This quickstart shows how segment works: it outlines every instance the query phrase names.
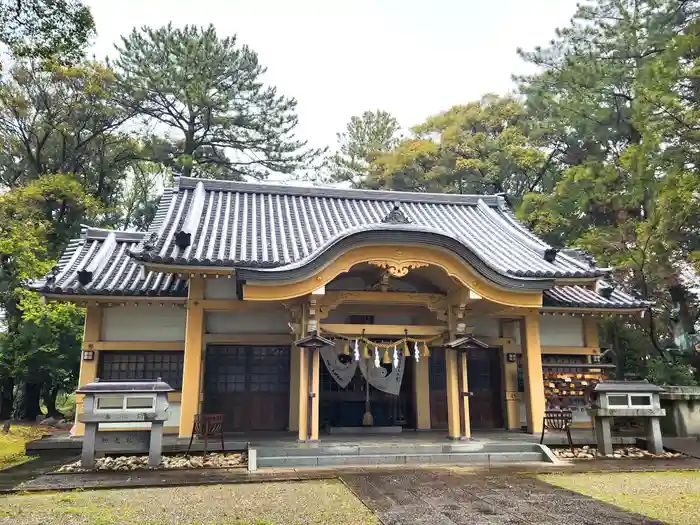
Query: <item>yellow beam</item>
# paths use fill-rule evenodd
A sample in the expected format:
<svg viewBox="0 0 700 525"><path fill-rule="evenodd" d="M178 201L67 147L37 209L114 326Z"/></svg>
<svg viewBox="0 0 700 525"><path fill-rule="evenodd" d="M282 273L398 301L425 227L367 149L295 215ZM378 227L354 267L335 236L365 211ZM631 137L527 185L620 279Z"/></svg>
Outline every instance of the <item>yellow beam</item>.
<svg viewBox="0 0 700 525"><path fill-rule="evenodd" d="M443 334L447 331L447 327L439 325L414 326L408 325L376 325L342 324L333 324L321 323L321 329L332 333L343 335L360 335L364 332L366 336L389 335L398 335L403 336L407 329L409 336L435 336Z"/></svg>
<svg viewBox="0 0 700 525"><path fill-rule="evenodd" d="M207 343L237 344L249 344L253 345L257 344L266 345L290 345L294 340L293 334L227 334L223 333L221 334L204 334L204 341Z"/></svg>
<svg viewBox="0 0 700 525"><path fill-rule="evenodd" d="M205 299L201 300L188 301L188 305L195 303L207 311L218 311L241 312L249 311L252 312L275 310L283 310L283 306L276 302L270 303L258 301L247 301L223 299Z"/></svg>
<svg viewBox="0 0 700 525"><path fill-rule="evenodd" d="M539 317L536 313L524 316L521 327L522 333L521 339L524 343L523 363L525 386L525 396L528 433L538 433L542 431L542 427L545 408L544 386L542 362L542 352L540 340L540 328Z"/></svg>
<svg viewBox="0 0 700 525"><path fill-rule="evenodd" d="M186 335L181 406L179 430L179 437L191 437L194 418L200 408L200 382L202 371L204 324L204 310L199 306L193 306L187 309L186 326ZM195 300L202 299L204 295L204 283L201 277L190 278L189 287L189 300Z"/></svg>
<svg viewBox="0 0 700 525"><path fill-rule="evenodd" d="M83 342L82 349L90 349L110 351L129 350L156 351L182 351L185 347L185 341L113 341L109 342L103 341L99 341L92 343Z"/></svg>
<svg viewBox="0 0 700 525"><path fill-rule="evenodd" d="M463 285L487 300L509 306L532 308L539 308L542 304L542 292L516 292L498 287L484 279L453 253L423 246L415 246L395 247L383 245L384 246L365 246L352 249L341 255L328 265L307 279L296 283L267 285L255 284L244 284L244 296L246 300L283 300L306 295L325 285L337 276L348 271L357 264L374 260L386 261L397 267L415 264L428 265L440 268Z"/></svg>

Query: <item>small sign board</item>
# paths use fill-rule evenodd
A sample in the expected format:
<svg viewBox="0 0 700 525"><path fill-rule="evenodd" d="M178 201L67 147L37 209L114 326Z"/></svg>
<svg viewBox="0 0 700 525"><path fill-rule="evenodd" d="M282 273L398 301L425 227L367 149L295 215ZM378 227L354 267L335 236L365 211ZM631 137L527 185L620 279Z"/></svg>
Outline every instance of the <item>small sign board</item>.
<svg viewBox="0 0 700 525"><path fill-rule="evenodd" d="M150 430L116 431L104 431L100 430L97 434L95 445L95 452L112 453L148 453L150 441Z"/></svg>

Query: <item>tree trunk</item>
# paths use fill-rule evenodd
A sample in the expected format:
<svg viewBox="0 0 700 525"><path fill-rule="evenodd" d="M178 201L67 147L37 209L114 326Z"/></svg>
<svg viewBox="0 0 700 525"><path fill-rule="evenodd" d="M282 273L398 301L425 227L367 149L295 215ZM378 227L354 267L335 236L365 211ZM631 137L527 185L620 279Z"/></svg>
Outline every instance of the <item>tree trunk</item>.
<svg viewBox="0 0 700 525"><path fill-rule="evenodd" d="M0 420L10 419L12 415L12 410L14 398L14 382L12 378L5 378L0 383Z"/></svg>
<svg viewBox="0 0 700 525"><path fill-rule="evenodd" d="M40 407L41 391L41 384L30 383L24 382L19 390L18 395L15 401L14 414L14 418L20 420L35 421L38 415L42 414Z"/></svg>
<svg viewBox="0 0 700 525"><path fill-rule="evenodd" d="M43 396L44 404L46 407L46 417L53 417L57 419L63 419L63 414L60 413L56 407L56 399L58 396L58 386L53 386L45 390Z"/></svg>
<svg viewBox="0 0 700 525"><path fill-rule="evenodd" d="M59 390L59 387L53 386L44 391L43 398L44 404L47 410L47 417L53 417L60 420L64 418L63 414L57 410L56 405L56 401Z"/></svg>

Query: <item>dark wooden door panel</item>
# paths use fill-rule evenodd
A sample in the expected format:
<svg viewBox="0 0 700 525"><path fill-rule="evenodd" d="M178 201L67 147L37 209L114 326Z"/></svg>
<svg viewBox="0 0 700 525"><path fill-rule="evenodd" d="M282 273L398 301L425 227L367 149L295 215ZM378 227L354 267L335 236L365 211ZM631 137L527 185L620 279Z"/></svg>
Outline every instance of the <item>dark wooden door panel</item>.
<svg viewBox="0 0 700 525"><path fill-rule="evenodd" d="M238 345L212 345L207 348L204 392L204 412L225 413L225 430L229 432L242 432L264 430L285 430L288 426L289 400L290 347Z"/></svg>
<svg viewBox="0 0 700 525"><path fill-rule="evenodd" d="M436 429L446 429L448 425L447 396L446 387L446 375L445 352L444 348L432 348L429 360L429 379L430 401L430 410L431 428Z"/></svg>
<svg viewBox="0 0 700 525"><path fill-rule="evenodd" d="M467 376L469 390L472 394L469 405L470 411L470 419L472 428L499 428L503 426L502 401L500 375L500 361L499 352L494 349L483 349L476 348L467 350Z"/></svg>
<svg viewBox="0 0 700 525"><path fill-rule="evenodd" d="M469 349L467 355L467 376L469 390L472 394L469 403L470 424L471 428L480 429L503 428L503 422L500 359L498 349ZM445 352L443 348L434 348L430 360L430 392L431 428L436 429L446 429L448 424L446 381Z"/></svg>

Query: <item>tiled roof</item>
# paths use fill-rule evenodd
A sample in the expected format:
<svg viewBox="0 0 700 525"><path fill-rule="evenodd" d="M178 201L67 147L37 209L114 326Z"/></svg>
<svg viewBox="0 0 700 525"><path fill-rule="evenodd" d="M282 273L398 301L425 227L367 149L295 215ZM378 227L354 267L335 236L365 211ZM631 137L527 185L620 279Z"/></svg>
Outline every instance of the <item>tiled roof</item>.
<svg viewBox="0 0 700 525"><path fill-rule="evenodd" d="M376 243L379 234L389 244L397 238L418 242L431 236L440 238L439 247L470 255L473 266L526 283L539 283L545 307L606 308L642 308L647 305L615 289L608 298L582 286L554 286L554 278L597 277L608 273L568 250L559 252L553 260L545 260L545 254L550 248L517 222L501 197L356 191L180 179L175 188L167 190L162 199L150 232L142 233L86 228L80 238L71 241L55 270L44 279L33 284L32 288L46 294L187 297L187 283L176 274L147 270L149 261L183 265L235 267L237 275L288 273L322 264L321 258L338 256L335 252L356 241L355 235L375 235L369 240Z"/></svg>
<svg viewBox="0 0 700 525"><path fill-rule="evenodd" d="M44 293L86 295L155 296L187 296L187 282L174 274L151 271L141 272L141 265L128 254L144 237L146 233L126 232L113 232L109 230L86 227L81 238L72 240L60 260L54 271L42 280L34 283L31 288ZM90 280L87 284L80 284L80 272L85 271L95 262Z"/></svg>
<svg viewBox="0 0 700 525"><path fill-rule="evenodd" d="M545 253L552 248L532 234L516 220L501 196L484 196L385 192L271 185L180 178L175 188L167 192L161 202L149 241L134 251L134 256L142 261L182 265L264 268L282 268L292 265L302 265L316 258L341 239L368 231L386 230L442 236L457 241L494 272L507 276L528 278L591 277L603 275L604 271L564 252L558 253L552 263L545 259ZM185 235L190 243L178 248L179 235ZM396 205L397 217L389 216Z"/></svg>
<svg viewBox="0 0 700 525"><path fill-rule="evenodd" d="M597 291L579 286L571 285L573 286L557 286L543 292L543 307L599 308L608 309L636 309L648 307L649 303L635 298L617 289L613 290L609 297L606 298Z"/></svg>

